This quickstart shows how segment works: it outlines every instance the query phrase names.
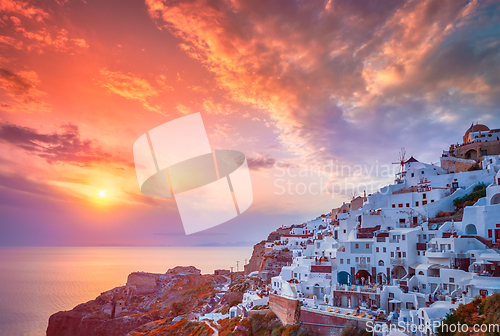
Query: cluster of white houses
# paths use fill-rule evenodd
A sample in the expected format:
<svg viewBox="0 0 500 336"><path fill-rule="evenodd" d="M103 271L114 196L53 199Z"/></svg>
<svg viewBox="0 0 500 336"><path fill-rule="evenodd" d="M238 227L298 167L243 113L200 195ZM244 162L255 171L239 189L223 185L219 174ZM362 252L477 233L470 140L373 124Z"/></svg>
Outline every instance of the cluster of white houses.
<svg viewBox="0 0 500 336"><path fill-rule="evenodd" d="M489 295L500 290L500 173L500 153L480 151L480 161L464 159L445 152L441 160L441 166L422 163L412 158L404 163L404 168L394 183L371 195L359 197L326 215L300 225L294 225L288 234L271 244L273 249L288 249L293 251L293 263L282 268L279 276L271 278L272 292L282 297L297 300L306 307L337 314L372 318L383 310L389 320L419 325L430 324L444 317L445 313L459 304L469 302L477 295ZM454 212L453 200L471 193L477 185L486 185L486 197L481 198L472 206L465 207L461 221L452 219L439 223L433 219L441 212ZM495 145L497 134L490 136L484 125L472 125L465 135L469 136L467 145L484 135ZM414 334L430 334L425 330ZM469 139L471 134L477 138ZM474 165L476 170L469 170Z"/></svg>

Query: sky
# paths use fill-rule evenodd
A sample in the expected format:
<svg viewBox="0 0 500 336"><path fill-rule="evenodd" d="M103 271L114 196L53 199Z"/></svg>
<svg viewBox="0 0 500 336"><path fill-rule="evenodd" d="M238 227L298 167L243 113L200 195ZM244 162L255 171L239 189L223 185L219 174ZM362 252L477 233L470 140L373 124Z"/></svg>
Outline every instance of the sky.
<svg viewBox="0 0 500 336"><path fill-rule="evenodd" d="M22 1L0 0L0 246L189 245L252 244L266 238L269 232L282 225L303 222L330 211L356 195L368 194L393 181L401 151L424 162L438 164L442 151L459 141L473 122L500 129L500 4L496 1L425 0L419 1L323 1L267 0L111 1L73 0ZM174 198L152 198L141 194L136 177L132 150L134 142L144 133L161 124L200 111L212 149L233 149L245 153L250 168L254 202L246 212L223 224L197 234L185 235Z"/></svg>

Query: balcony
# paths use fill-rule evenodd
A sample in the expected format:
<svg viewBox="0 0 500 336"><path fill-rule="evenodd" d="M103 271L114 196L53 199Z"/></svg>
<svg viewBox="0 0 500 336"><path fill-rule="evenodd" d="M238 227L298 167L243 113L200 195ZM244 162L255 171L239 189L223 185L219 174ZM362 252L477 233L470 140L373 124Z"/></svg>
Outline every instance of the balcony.
<svg viewBox="0 0 500 336"><path fill-rule="evenodd" d="M390 259L390 262L392 266L404 266L405 264L405 259L397 258L394 258Z"/></svg>
<svg viewBox="0 0 500 336"><path fill-rule="evenodd" d="M360 261L362 262L356 263L356 266L358 270L360 269L369 270L370 268L370 264L365 261Z"/></svg>
<svg viewBox="0 0 500 336"><path fill-rule="evenodd" d="M428 258L446 258L446 259L450 258L454 256L454 253L450 251L442 251L430 249L426 251L425 256Z"/></svg>

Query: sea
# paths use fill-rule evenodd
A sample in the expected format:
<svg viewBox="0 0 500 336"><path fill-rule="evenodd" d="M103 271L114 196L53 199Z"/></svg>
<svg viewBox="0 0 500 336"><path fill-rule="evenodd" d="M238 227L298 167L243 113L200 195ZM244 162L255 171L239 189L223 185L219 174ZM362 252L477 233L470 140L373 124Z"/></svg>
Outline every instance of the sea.
<svg viewBox="0 0 500 336"><path fill-rule="evenodd" d="M0 336L32 336L45 335L49 317L55 312L71 309L81 303L94 299L101 293L116 287L125 285L129 273L136 271L142 271L154 273L163 273L176 266L194 266L200 269L203 274L212 274L215 269L236 269L238 260L240 271L245 260L251 257L252 247L22 247L10 248L0 247Z"/></svg>

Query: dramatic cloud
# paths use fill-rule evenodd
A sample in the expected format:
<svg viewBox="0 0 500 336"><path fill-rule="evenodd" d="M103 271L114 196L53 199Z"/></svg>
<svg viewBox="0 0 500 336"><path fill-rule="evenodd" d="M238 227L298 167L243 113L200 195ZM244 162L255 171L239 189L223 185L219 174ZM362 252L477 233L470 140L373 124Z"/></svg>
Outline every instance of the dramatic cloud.
<svg viewBox="0 0 500 336"><path fill-rule="evenodd" d="M286 149L308 161L334 158L367 159L378 146L406 140L408 132L393 132L400 127L415 135L422 127L431 132L454 125L468 124L477 105L491 106L492 102L497 103L500 90L498 33L484 28L499 22L498 4L491 2L445 0L372 2L368 1L232 1L218 0L174 1L146 0L150 15L157 22L185 41L179 47L215 74L219 85L234 100L268 112L279 131L279 138ZM461 115L454 117L456 104L462 105ZM358 135L374 139L361 145Z"/></svg>
<svg viewBox="0 0 500 336"><path fill-rule="evenodd" d="M0 0L0 12L4 12L12 14L18 14L28 18L33 18L38 21L42 21L50 15L47 12L38 7L34 6L27 2L22 1L8 0Z"/></svg>
<svg viewBox="0 0 500 336"><path fill-rule="evenodd" d="M70 38L68 31L49 24L50 16L48 12L27 2L19 1L2 0L0 3L0 13L4 14L0 20L0 24L6 26L2 33L1 43L15 47L17 49L21 49L25 48L29 51L35 51L40 54L44 53L47 47L51 47L56 51L62 52L71 51L88 48L86 41L81 38Z"/></svg>
<svg viewBox="0 0 500 336"><path fill-rule="evenodd" d="M152 86L147 80L134 76L131 74L126 74L119 72L114 72L101 68L100 73L102 77L97 81L100 85L107 88L111 91L127 99L140 101L147 110L162 113L160 106L153 104L151 98L158 95L159 91ZM159 79L164 87L164 78L159 78Z"/></svg>
<svg viewBox="0 0 500 336"><path fill-rule="evenodd" d="M9 97L12 98L12 101L5 101L0 104L2 108L12 112L22 111L29 112L45 112L49 110L49 105L43 102L42 98L47 95L35 87L41 82L40 81L37 74L33 71L21 71L16 73L6 69L0 68L0 87L4 89Z"/></svg>
<svg viewBox="0 0 500 336"><path fill-rule="evenodd" d="M62 131L48 134L41 133L31 128L18 126L11 124L4 123L0 125L0 141L9 143L28 152L39 156L45 159L50 163L67 163L79 166L89 166L95 163L111 160L111 155L104 152L97 147L94 140L82 140L77 126L69 124L62 126Z"/></svg>
<svg viewBox="0 0 500 336"><path fill-rule="evenodd" d="M254 158L248 156L247 161L249 168L249 169L254 170L268 169L273 167L277 160L269 155L260 155Z"/></svg>

